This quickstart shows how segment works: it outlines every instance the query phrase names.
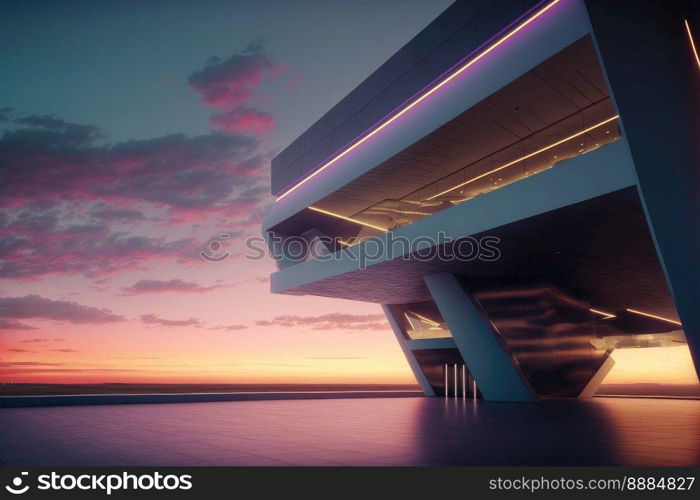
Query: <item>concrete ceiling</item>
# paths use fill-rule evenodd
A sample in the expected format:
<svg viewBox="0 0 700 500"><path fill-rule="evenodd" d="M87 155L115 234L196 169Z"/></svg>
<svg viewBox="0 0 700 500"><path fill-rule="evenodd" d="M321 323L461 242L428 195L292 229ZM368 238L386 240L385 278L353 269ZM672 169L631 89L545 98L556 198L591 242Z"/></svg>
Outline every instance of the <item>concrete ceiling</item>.
<svg viewBox="0 0 700 500"><path fill-rule="evenodd" d="M589 302L591 306L611 311L632 308L678 320L678 316L652 241L636 188L630 187L557 210L500 227L474 237L498 236L501 256L497 262L471 261L467 262L432 260L422 262L398 259L298 287L285 293L318 295L381 303L397 304L431 299L421 277L438 272L451 272L465 277L474 292L496 290L515 286L554 285L575 298Z"/></svg>
<svg viewBox="0 0 700 500"><path fill-rule="evenodd" d="M351 216L385 199L399 199L480 159L520 141L534 133L584 109L594 107L591 112L606 118L614 113L608 92L590 36L586 36L571 45L406 149L322 200L316 205L346 216Z"/></svg>

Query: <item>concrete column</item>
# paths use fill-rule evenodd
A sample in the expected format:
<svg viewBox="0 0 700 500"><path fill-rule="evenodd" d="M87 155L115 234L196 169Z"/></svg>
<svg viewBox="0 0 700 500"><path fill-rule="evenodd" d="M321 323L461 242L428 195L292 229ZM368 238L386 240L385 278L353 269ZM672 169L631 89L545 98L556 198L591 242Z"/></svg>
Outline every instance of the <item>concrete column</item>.
<svg viewBox="0 0 700 500"><path fill-rule="evenodd" d="M598 370L588 382L578 397L581 398L593 397L605 378L615 365L614 361L610 355L608 356Z"/></svg>
<svg viewBox="0 0 700 500"><path fill-rule="evenodd" d="M428 380L407 344L406 339L398 321L396 319L393 313L388 306L382 305L383 310L394 333L398 342L417 381L423 390L426 396L435 396L435 393L428 381Z"/></svg>
<svg viewBox="0 0 700 500"><path fill-rule="evenodd" d="M604 72L620 117L622 131L633 158L639 191L653 238L685 333L696 370L700 372L700 203L700 71L694 57L684 23L686 19L694 31L697 45L700 41L700 4L695 0L585 0L594 38Z"/></svg>
<svg viewBox="0 0 700 500"><path fill-rule="evenodd" d="M478 303L457 277L446 272L424 277L425 282L434 300L449 328L462 357L477 383L485 400L498 401L537 401L537 395L505 343Z"/></svg>

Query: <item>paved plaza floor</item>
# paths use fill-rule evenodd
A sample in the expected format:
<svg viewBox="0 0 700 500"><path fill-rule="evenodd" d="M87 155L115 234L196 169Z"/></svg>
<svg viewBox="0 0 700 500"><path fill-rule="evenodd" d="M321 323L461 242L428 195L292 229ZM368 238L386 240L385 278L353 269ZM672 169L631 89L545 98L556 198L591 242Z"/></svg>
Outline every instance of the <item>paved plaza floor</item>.
<svg viewBox="0 0 700 500"><path fill-rule="evenodd" d="M621 398L594 398L586 400L553 400L536 403L502 403L418 397L400 398L247 401L165 404L144 404L0 409L0 463L9 466L115 465L178 466L225 465L257 466L278 465L332 466L337 465L385 466L396 465L646 465L651 466L700 465L700 400Z"/></svg>

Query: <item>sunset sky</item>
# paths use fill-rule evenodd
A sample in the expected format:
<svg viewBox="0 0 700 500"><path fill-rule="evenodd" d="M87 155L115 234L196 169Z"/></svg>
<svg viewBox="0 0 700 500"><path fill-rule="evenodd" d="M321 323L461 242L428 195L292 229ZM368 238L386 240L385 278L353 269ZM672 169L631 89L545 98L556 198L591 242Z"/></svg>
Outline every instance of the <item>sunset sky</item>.
<svg viewBox="0 0 700 500"><path fill-rule="evenodd" d="M274 266L271 261L251 262L243 259L245 238L260 235L260 220L270 202L269 160L449 5L450 0L306 1L241 0L80 2L0 1L0 196L0 379L18 382L306 382L411 383L415 382L378 305L329 299L270 295L268 277ZM609 381L667 381L689 383L696 382L686 347L620 353ZM224 233L229 235L216 255L231 254L220 262L209 262L199 255Z"/></svg>

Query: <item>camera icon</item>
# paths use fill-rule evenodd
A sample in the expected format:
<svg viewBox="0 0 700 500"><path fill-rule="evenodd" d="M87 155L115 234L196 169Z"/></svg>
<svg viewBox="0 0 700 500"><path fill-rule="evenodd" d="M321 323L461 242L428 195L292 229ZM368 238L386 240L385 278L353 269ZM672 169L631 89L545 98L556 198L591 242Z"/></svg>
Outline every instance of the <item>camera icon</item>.
<svg viewBox="0 0 700 500"><path fill-rule="evenodd" d="M28 472L21 472L20 476L17 476L12 479L12 485L6 485L5 488L10 493L18 495L27 492L29 488L29 485L24 485L22 488L23 481L23 477L28 475Z"/></svg>
<svg viewBox="0 0 700 500"><path fill-rule="evenodd" d="M231 255L230 252L224 252L222 241L230 238L229 233L221 233L218 239L211 240L206 248L200 252L200 256L205 260L211 262L221 262L227 259Z"/></svg>

